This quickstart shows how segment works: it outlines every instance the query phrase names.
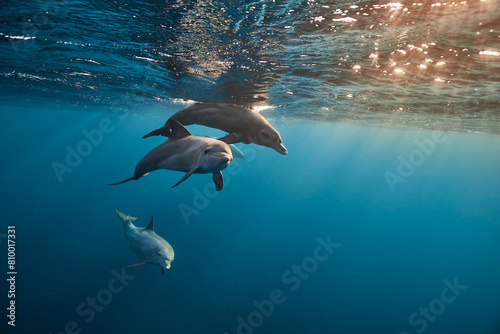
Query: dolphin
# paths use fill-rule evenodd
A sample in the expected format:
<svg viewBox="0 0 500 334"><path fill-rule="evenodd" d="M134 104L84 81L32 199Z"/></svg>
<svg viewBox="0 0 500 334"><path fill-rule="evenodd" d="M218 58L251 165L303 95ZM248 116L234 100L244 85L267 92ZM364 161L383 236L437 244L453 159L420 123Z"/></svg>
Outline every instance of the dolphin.
<svg viewBox="0 0 500 334"><path fill-rule="evenodd" d="M256 111L248 108L222 103L207 102L205 103L196 103L179 111L169 118L179 122L185 126L195 124L202 125L223 130L229 134L219 139L229 144L241 142L247 144L252 143L269 147L284 155L289 153L283 144L279 133L265 118ZM168 120L163 127L156 129L141 138L159 135L169 137L171 134L171 130Z"/></svg>
<svg viewBox="0 0 500 334"><path fill-rule="evenodd" d="M169 127L171 130L170 138L147 153L137 164L133 176L116 183L110 184L111 186L138 179L146 175L150 172L159 169L182 171L187 173L171 188L176 187L194 173L198 174L205 173L212 173L214 182L216 187L216 191L220 191L223 187L223 177L221 171L229 165L233 158L231 150L228 144L220 140L206 137L198 137L194 136L183 126L175 120L169 120Z"/></svg>
<svg viewBox="0 0 500 334"><path fill-rule="evenodd" d="M174 251L170 244L156 233L154 230L154 217L152 217L148 226L143 228L134 226L133 222L137 220L138 218L127 215L115 209L117 215L124 223L124 231L127 239L132 250L140 259L139 261L126 267L130 268L137 267L149 263L159 265L162 269L162 275L164 275L165 269L170 269L171 263L174 259Z"/></svg>

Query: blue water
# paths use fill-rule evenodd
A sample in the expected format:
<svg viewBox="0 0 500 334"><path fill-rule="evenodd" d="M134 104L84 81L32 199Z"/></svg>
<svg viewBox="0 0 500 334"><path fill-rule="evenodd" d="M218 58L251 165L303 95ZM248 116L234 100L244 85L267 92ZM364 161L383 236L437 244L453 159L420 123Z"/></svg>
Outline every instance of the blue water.
<svg viewBox="0 0 500 334"><path fill-rule="evenodd" d="M221 1L198 3L128 1L91 3L73 1L2 4L0 26L0 98L2 201L1 248L7 262L7 226L16 226L15 327L8 324L9 286L4 285L2 333L357 333L465 333L500 334L500 171L499 75L500 59L498 2L492 0L449 3L321 2L306 1L226 3ZM238 103L257 108L279 131L289 152L286 156L256 145L236 144L246 154L246 161L235 159L224 172L225 188L216 194L210 175L194 175L176 188L170 189L184 174L172 171L156 171L139 180L112 187L107 185L132 175L136 162L163 138L139 139L189 103L199 100ZM136 225L145 226L154 215L157 232L172 245L177 256L163 277L159 266L124 268L138 260L128 246L115 209L140 218ZM223 136L220 130L189 126L194 135Z"/></svg>

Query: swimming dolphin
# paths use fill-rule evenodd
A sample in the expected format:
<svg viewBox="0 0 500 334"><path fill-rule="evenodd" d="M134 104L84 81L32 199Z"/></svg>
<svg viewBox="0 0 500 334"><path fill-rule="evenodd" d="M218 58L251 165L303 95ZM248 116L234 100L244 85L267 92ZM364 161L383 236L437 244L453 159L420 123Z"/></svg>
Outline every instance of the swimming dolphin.
<svg viewBox="0 0 500 334"><path fill-rule="evenodd" d="M219 139L229 144L241 142L246 144L253 143L260 145L269 147L284 155L288 153L282 142L279 132L261 115L257 112L248 108L221 103L206 102L208 103L197 103L183 109L172 115L170 119L176 120L185 126L193 124L197 124L219 129L228 133L228 135ZM143 138L158 135L169 137L171 133L168 120L164 126L153 131L142 137Z"/></svg>
<svg viewBox="0 0 500 334"><path fill-rule="evenodd" d="M137 267L149 263L159 265L162 269L162 275L164 275L165 269L170 269L171 263L174 259L174 251L170 244L157 234L154 231L154 217L152 217L148 226L143 228L134 226L133 222L137 220L138 218L127 215L118 211L119 210L115 208L117 216L124 222L124 229L126 237L132 250L140 259L139 261L126 267L130 268Z"/></svg>
<svg viewBox="0 0 500 334"><path fill-rule="evenodd" d="M119 182L109 185L115 185L138 179L152 171L159 169L166 169L187 172L172 188L176 187L194 173L212 173L214 182L216 187L216 191L220 191L223 187L223 177L221 171L229 165L233 158L229 145L224 142L217 139L193 136L185 127L175 120L169 120L169 127L172 131L169 139L151 150L137 163L133 176Z"/></svg>

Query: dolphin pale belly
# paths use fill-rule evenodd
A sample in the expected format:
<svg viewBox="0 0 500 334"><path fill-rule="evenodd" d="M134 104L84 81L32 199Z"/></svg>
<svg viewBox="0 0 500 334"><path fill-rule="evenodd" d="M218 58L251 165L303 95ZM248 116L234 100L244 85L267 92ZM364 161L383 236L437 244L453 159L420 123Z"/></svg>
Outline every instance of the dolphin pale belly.
<svg viewBox="0 0 500 334"><path fill-rule="evenodd" d="M246 143L255 143L255 144L269 147L284 155L288 152L282 142L279 132L261 115L258 112L248 108L222 103L196 103L179 111L171 116L170 120L174 119L185 126L195 124L206 126L219 129L228 133L228 135L219 139L229 144L241 142ZM169 137L173 134L168 120L164 126L153 131L142 137L143 138L159 135Z"/></svg>
<svg viewBox="0 0 500 334"><path fill-rule="evenodd" d="M174 260L174 251L170 244L156 233L154 230L154 217L152 217L149 225L143 228L141 227L137 227L132 223L138 219L138 218L127 215L121 212L116 209L116 214L124 223L124 229L125 235L133 252L139 257L139 261L126 267L133 268L149 263L159 265L162 269L162 273L163 275L166 269L170 269L172 261Z"/></svg>
<svg viewBox="0 0 500 334"><path fill-rule="evenodd" d="M233 158L232 151L228 144L217 139L192 136L190 132L183 126L175 120L170 120L169 125L171 132L170 138L147 153L137 164L133 176L111 185L115 185L138 179L155 170L163 169L187 172L172 188L181 183L193 174L212 173L217 192L223 188L223 179L221 171L229 165Z"/></svg>

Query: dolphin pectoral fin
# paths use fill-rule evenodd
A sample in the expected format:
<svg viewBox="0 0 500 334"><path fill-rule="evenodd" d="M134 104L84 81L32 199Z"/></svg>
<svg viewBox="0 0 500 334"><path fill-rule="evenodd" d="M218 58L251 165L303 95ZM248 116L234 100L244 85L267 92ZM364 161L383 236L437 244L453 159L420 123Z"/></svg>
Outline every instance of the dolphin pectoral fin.
<svg viewBox="0 0 500 334"><path fill-rule="evenodd" d="M166 274L165 273L165 269L166 268L162 267L162 275Z"/></svg>
<svg viewBox="0 0 500 334"><path fill-rule="evenodd" d="M130 177L121 181L114 183L108 185L116 185L120 184L133 180L137 180L138 178L134 176Z"/></svg>
<svg viewBox="0 0 500 334"><path fill-rule="evenodd" d="M170 126L164 126L154 130L140 138L142 139L153 136L159 136L170 137L171 133L171 129Z"/></svg>
<svg viewBox="0 0 500 334"><path fill-rule="evenodd" d="M115 211L117 215L123 222L128 221L133 222L137 220L139 218L137 217L133 217L125 214L121 212L117 209L115 209Z"/></svg>
<svg viewBox="0 0 500 334"><path fill-rule="evenodd" d="M171 187L172 188L176 187L178 185L184 181L193 174L198 167L197 165L196 167L192 169L181 178L176 184Z"/></svg>
<svg viewBox="0 0 500 334"><path fill-rule="evenodd" d="M231 144L237 143L242 141L241 136L238 134L234 133L230 133L224 137L218 139L220 140L228 144L228 145Z"/></svg>
<svg viewBox="0 0 500 334"><path fill-rule="evenodd" d="M230 149L232 153L233 157L239 158L243 160L246 160L244 153L240 150L234 145L233 144L229 144Z"/></svg>
<svg viewBox="0 0 500 334"><path fill-rule="evenodd" d="M212 177L215 184L216 190L217 191L218 191L222 190L223 186L223 177L222 172L219 171L218 173L213 173L213 177Z"/></svg>
<svg viewBox="0 0 500 334"><path fill-rule="evenodd" d="M144 265L151 262L151 256L149 256L145 258L140 260L137 262L131 265L128 265L127 268L132 268Z"/></svg>

